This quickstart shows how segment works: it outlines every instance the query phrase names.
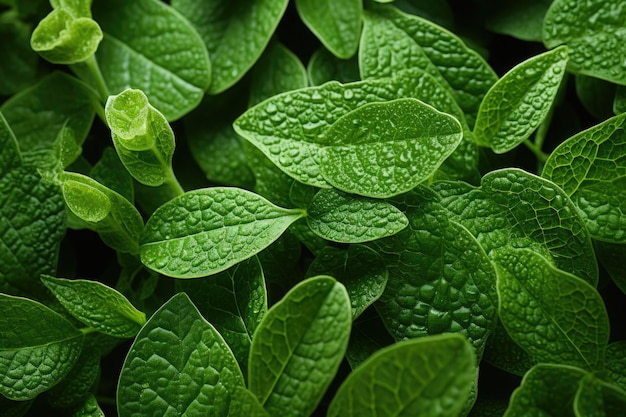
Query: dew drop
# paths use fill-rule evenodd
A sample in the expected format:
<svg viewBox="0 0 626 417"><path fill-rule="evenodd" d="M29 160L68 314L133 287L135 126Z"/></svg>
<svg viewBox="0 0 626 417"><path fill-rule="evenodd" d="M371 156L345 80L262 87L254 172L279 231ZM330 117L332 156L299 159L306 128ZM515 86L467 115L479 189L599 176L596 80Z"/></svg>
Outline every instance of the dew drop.
<svg viewBox="0 0 626 417"><path fill-rule="evenodd" d="M313 96L312 94L311 99L314 103L318 103L322 102L322 97L319 93L318 91L314 91Z"/></svg>
<svg viewBox="0 0 626 417"><path fill-rule="evenodd" d="M269 114L275 114L277 110L277 108L275 104L273 103L269 103L266 109L266 112Z"/></svg>
<svg viewBox="0 0 626 417"><path fill-rule="evenodd" d="M349 100L353 98L353 91L349 89L346 89L344 92L343 97L344 95L344 99Z"/></svg>

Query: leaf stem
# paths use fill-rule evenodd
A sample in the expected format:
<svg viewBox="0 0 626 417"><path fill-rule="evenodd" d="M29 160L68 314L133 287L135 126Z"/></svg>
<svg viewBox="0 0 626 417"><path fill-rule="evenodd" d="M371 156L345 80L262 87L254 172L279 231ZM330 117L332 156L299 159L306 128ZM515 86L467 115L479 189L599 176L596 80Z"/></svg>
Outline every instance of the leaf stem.
<svg viewBox="0 0 626 417"><path fill-rule="evenodd" d="M78 329L85 335L96 332L98 331L95 328L91 327L86 327Z"/></svg>
<svg viewBox="0 0 626 417"><path fill-rule="evenodd" d="M541 150L541 147L527 139L523 142L533 153L536 157L541 165L543 165L547 160L549 155Z"/></svg>
<svg viewBox="0 0 626 417"><path fill-rule="evenodd" d="M95 90L101 103L105 102L110 94L107 87L94 54L89 57L89 58L82 62L70 65L71 70L85 83Z"/></svg>

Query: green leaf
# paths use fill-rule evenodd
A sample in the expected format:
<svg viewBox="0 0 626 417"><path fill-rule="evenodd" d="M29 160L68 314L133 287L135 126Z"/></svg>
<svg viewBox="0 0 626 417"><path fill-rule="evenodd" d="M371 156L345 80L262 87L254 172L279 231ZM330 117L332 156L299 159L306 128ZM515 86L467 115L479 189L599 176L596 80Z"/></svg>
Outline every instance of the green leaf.
<svg viewBox="0 0 626 417"><path fill-rule="evenodd" d="M99 381L100 375L100 352L92 346L88 346L86 342L80 354L72 368L65 378L45 393L45 398L50 406L56 408L75 408L89 396Z"/></svg>
<svg viewBox="0 0 626 417"><path fill-rule="evenodd" d="M362 106L338 119L321 137L321 173L325 180L333 186L343 191L371 197L384 198L400 194L410 190L431 176L447 157L456 149L462 138L462 128L459 122L451 116L441 112L415 99L401 99L383 103L370 103Z"/></svg>
<svg viewBox="0 0 626 417"><path fill-rule="evenodd" d="M347 347L352 319L349 297L343 285L328 276L318 276L304 281L292 288L283 298L270 309L257 329L252 342L249 364L249 388L256 396L269 414L290 417L308 416L314 411L336 373Z"/></svg>
<svg viewBox="0 0 626 417"><path fill-rule="evenodd" d="M498 368L510 373L521 377L531 368L536 364L529 354L513 341L502 324L500 320L498 320L495 327L489 337L486 344L483 359L486 362Z"/></svg>
<svg viewBox="0 0 626 417"><path fill-rule="evenodd" d="M487 20L487 28L492 31L502 34L509 35L522 40L540 42L542 41L542 32L544 16L553 0L530 0L523 3L501 3L503 7ZM490 6L499 6L496 2Z"/></svg>
<svg viewBox="0 0 626 417"><path fill-rule="evenodd" d="M624 390L626 390L626 341L623 340L611 343L607 346L606 350L605 369L611 379Z"/></svg>
<svg viewBox="0 0 626 417"><path fill-rule="evenodd" d="M548 10L544 20L543 33L544 44L550 49L563 44L567 45L569 53L568 69L577 74L589 75L622 85L626 84L626 73L624 69L623 57L626 53L626 30L623 23L626 18L626 10L623 6L621 0L593 0L585 2L580 2L576 0L555 0Z"/></svg>
<svg viewBox="0 0 626 417"><path fill-rule="evenodd" d="M83 343L83 333L77 329L67 320L47 307L32 300L0 294L0 365L0 393L9 399L23 401L31 399L55 385L70 371L79 356Z"/></svg>
<svg viewBox="0 0 626 417"><path fill-rule="evenodd" d="M583 107L595 118L599 120L606 120L619 112L613 113L614 100L617 89L615 84L596 78L583 75L575 75L575 85L576 93Z"/></svg>
<svg viewBox="0 0 626 417"><path fill-rule="evenodd" d="M34 86L25 90L3 103L0 108L19 141L25 164L45 169L56 168L59 164L65 167L80 155L80 149L92 125L95 113L93 105L95 97L89 88L75 78L61 72L54 72L44 78ZM55 147L70 148L69 152L74 158L59 158Z"/></svg>
<svg viewBox="0 0 626 417"><path fill-rule="evenodd" d="M121 161L132 176L142 184L155 187L172 180L172 158L175 146L174 134L169 124L163 115L148 102L148 97L140 90L127 89L119 94L108 98L105 108L105 116L110 129L114 145Z"/></svg>
<svg viewBox="0 0 626 417"><path fill-rule="evenodd" d="M230 406L232 394L237 386L244 387L244 381L236 361L227 345L217 331L200 314L188 297L183 292L174 296L154 313L138 334L126 357L121 373L117 390L118 412L121 417L151 414L166 415L181 415L226 416Z"/></svg>
<svg viewBox="0 0 626 417"><path fill-rule="evenodd" d="M103 185L119 194L131 203L134 202L134 186L132 178L120 160L115 150L111 147L106 147L102 153L101 157L89 172L89 176Z"/></svg>
<svg viewBox="0 0 626 417"><path fill-rule="evenodd" d="M128 88L141 89L148 97L150 102L156 108L170 121L180 118L198 105L211 82L211 67L206 49L200 37L188 21L163 2L156 0L138 0L134 1L114 0L103 3L95 2L93 9L93 16L103 29L104 37L96 53L96 58L107 88L111 94L117 94Z"/></svg>
<svg viewBox="0 0 626 417"><path fill-rule="evenodd" d="M477 373L475 354L471 346L462 335L446 334L402 342L380 350L355 369L342 384L338 390L329 407L328 416L362 417L377 416L416 416L420 415L436 417L453 416L459 415L468 397Z"/></svg>
<svg viewBox="0 0 626 417"><path fill-rule="evenodd" d="M267 311L267 297L263 272L257 256L252 257L214 276L193 280L181 280L177 281L178 288L187 293L202 314L216 329L229 345L245 377L247 373L248 356L253 335L261 320Z"/></svg>
<svg viewBox="0 0 626 417"><path fill-rule="evenodd" d="M2 153L0 153L0 178L1 178L12 170L20 167L22 163L22 158L18 143L12 130L9 126L3 114L0 111L0 148L2 149Z"/></svg>
<svg viewBox="0 0 626 417"><path fill-rule="evenodd" d="M467 47L458 37L439 26L420 17L407 14L389 5L378 5L366 13L359 57L359 62L362 78L377 78L393 76L405 68L420 68L433 76L452 93L454 98L465 113L471 127L478 112L479 105L487 91L497 81L497 76L485 61L475 52Z"/></svg>
<svg viewBox="0 0 626 417"><path fill-rule="evenodd" d="M352 196L333 189L323 189L317 193L307 208L307 221L310 228L321 237L332 241L346 243L361 243L392 235L405 228L408 224L406 216L392 205L384 201Z"/></svg>
<svg viewBox="0 0 626 417"><path fill-rule="evenodd" d="M626 114L622 114L575 135L565 141L551 153L543 168L542 175L561 187L571 198L584 220L587 228L594 239L616 243L626 243L626 194L624 186L626 182L626 135Z"/></svg>
<svg viewBox="0 0 626 417"><path fill-rule="evenodd" d="M453 219L468 229L475 237L488 255L494 250L505 246L528 247L553 260L557 268L571 273L596 286L598 279L598 268L589 234L574 205L563 191L552 182L518 169L503 169L488 173L482 179L480 187L476 188L461 182L441 182L433 184L432 188L442 197L441 203L450 213Z"/></svg>
<svg viewBox="0 0 626 417"><path fill-rule="evenodd" d="M74 413L73 417L105 417L104 413L101 409L96 399L93 395L90 395L82 406Z"/></svg>
<svg viewBox="0 0 626 417"><path fill-rule="evenodd" d="M333 80L344 83L354 82L360 80L360 75L358 65L358 60L356 56L348 59L339 59L326 49L321 47L312 54L307 66L307 72L311 85L317 86Z"/></svg>
<svg viewBox="0 0 626 417"><path fill-rule="evenodd" d="M567 60L567 47L560 47L529 59L516 66L506 74L491 87L480 104L474 131L475 138L478 144L491 147L495 153L504 153L511 150L527 139L538 126L542 123L553 104L565 71Z"/></svg>
<svg viewBox="0 0 626 417"><path fill-rule="evenodd" d="M603 365L606 345L609 337L609 324L607 312L601 297L595 288L583 280L569 273L557 269L546 259L530 249L503 248L494 252L493 257L498 273L497 283L499 302L499 315L502 323L513 340L531 355L533 359L539 362L555 363L576 366L586 369L597 369Z"/></svg>
<svg viewBox="0 0 626 417"><path fill-rule="evenodd" d="M145 322L146 318L144 313L138 310L119 292L97 281L85 280L72 280L43 276L41 278L43 282L70 314L82 323L93 328L102 333L112 336L126 338L134 337Z"/></svg>
<svg viewBox="0 0 626 417"><path fill-rule="evenodd" d="M617 86L616 89L613 106L613 112L617 115L626 112L626 86Z"/></svg>
<svg viewBox="0 0 626 417"><path fill-rule="evenodd" d="M618 386L605 382L592 375L588 375L580 381L580 385L574 401L574 410L577 416L593 416L597 415L604 416L617 416L623 413L624 407L626 407L626 392Z"/></svg>
<svg viewBox="0 0 626 417"><path fill-rule="evenodd" d="M298 14L307 27L313 32L326 48L339 58L347 59L355 54L359 45L361 30L361 22L363 11L363 2L359 0L327 0L322 2L314 0L296 0L295 3Z"/></svg>
<svg viewBox="0 0 626 417"><path fill-rule="evenodd" d="M269 415L259 403L255 395L245 388L241 387L236 387L234 391L228 412L228 417L269 417Z"/></svg>
<svg viewBox="0 0 626 417"><path fill-rule="evenodd" d="M609 243L596 240L594 242L594 249L597 257L601 264L617 287L626 295L626 267L623 261L626 256L626 245Z"/></svg>
<svg viewBox="0 0 626 417"><path fill-rule="evenodd" d="M260 56L270 40L287 7L288 0L269 0L239 1L225 0L207 2L200 0L173 0L172 5L194 25L208 49L213 69L213 80L207 92L211 94L216 94L225 90L240 80Z"/></svg>
<svg viewBox="0 0 626 417"><path fill-rule="evenodd" d="M359 245L351 245L345 250L327 246L319 252L307 270L306 276L327 275L334 277L345 286L351 302L353 320L363 313L365 309L377 300L382 294L387 282L388 272L383 259L377 252L367 246Z"/></svg>
<svg viewBox="0 0 626 417"><path fill-rule="evenodd" d="M188 192L168 202L155 211L148 221L141 237L140 255L143 263L151 269L169 276L181 278L195 278L220 272L254 255L275 241L287 228L290 224L305 215L304 211L286 209L276 206L260 196L242 189L223 187L215 187Z"/></svg>

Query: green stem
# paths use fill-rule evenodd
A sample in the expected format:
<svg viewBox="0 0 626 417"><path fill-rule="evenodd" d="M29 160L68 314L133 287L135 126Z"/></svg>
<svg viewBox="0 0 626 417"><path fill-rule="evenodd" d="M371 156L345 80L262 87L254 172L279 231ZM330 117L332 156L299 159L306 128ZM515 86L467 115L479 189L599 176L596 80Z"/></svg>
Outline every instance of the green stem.
<svg viewBox="0 0 626 417"><path fill-rule="evenodd" d="M96 332L98 331L95 328L91 327L86 327L78 329L85 335Z"/></svg>
<svg viewBox="0 0 626 417"><path fill-rule="evenodd" d="M524 143L533 153L536 157L541 165L547 161L549 155L542 151L540 146L538 146L534 143L527 139Z"/></svg>
<svg viewBox="0 0 626 417"><path fill-rule="evenodd" d="M107 87L95 57L95 55L91 55L85 62L91 76L96 85L97 90L103 102L107 99L110 94Z"/></svg>

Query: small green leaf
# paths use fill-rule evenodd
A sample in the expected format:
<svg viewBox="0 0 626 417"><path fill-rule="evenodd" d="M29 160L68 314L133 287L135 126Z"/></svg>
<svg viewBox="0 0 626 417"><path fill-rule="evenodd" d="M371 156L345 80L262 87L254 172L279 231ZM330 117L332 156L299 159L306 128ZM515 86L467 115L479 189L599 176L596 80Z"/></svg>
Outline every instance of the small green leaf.
<svg viewBox="0 0 626 417"><path fill-rule="evenodd" d="M308 416L314 411L336 373L347 347L352 319L349 297L343 285L328 276L318 276L304 281L292 288L283 298L270 309L259 326L253 338L250 354L249 367L249 388L256 396L269 414L290 417Z"/></svg>
<svg viewBox="0 0 626 417"><path fill-rule="evenodd" d="M180 118L198 105L211 81L211 67L206 48L200 37L188 21L166 4L157 0L140 0L134 1L112 0L104 3L96 1L93 8L94 19L102 26L104 37L96 53L96 58L107 88L111 94L117 94L128 88L141 89L148 97L150 102L170 121Z"/></svg>
<svg viewBox="0 0 626 417"><path fill-rule="evenodd" d="M626 18L626 11L621 0L593 0L582 2L575 0L555 0L551 5L545 16L543 28L543 42L549 49L564 44L568 46L569 54L568 69L575 73L593 76L622 85L626 84L626 75L623 58L626 54L626 31L623 23Z"/></svg>
<svg viewBox="0 0 626 417"><path fill-rule="evenodd" d="M317 193L307 208L307 221L310 228L321 237L332 241L346 243L361 243L392 235L405 228L408 224L406 216L392 205L384 201L352 196L333 189L323 189Z"/></svg>
<svg viewBox="0 0 626 417"><path fill-rule="evenodd" d="M468 397L477 374L477 370L475 354L471 346L462 335L447 334L400 342L379 351L366 360L349 375L339 388L329 407L328 417L416 416L442 417L459 415Z"/></svg>
<svg viewBox="0 0 626 417"><path fill-rule="evenodd" d="M351 302L353 319L355 319L363 313L365 309L377 300L382 294L387 282L388 272L383 259L377 252L367 246L359 245L350 245L347 250L330 247L326 247L319 252L307 270L306 276L327 275L334 277L345 286Z"/></svg>
<svg viewBox="0 0 626 417"><path fill-rule="evenodd" d="M476 121L474 132L477 143L483 146L489 146L497 153L504 153L511 150L527 139L542 122L548 113L554 101L565 71L567 60L567 47L560 47L551 51L538 55L523 62L515 67L506 74L491 87L481 102Z"/></svg>
<svg viewBox="0 0 626 417"><path fill-rule="evenodd" d="M89 395L83 405L74 413L73 417L105 417L105 415L98 403L96 398L92 395Z"/></svg>
<svg viewBox="0 0 626 417"><path fill-rule="evenodd" d="M316 50L312 55L307 66L307 72L311 85L318 86L327 82L335 80L341 83L346 83L359 81L360 77L357 57L355 56L349 59L339 59L326 49L322 47Z"/></svg>
<svg viewBox="0 0 626 417"><path fill-rule="evenodd" d="M67 320L47 307L32 300L0 294L0 393L9 399L23 401L31 399L55 385L71 370L80 353L83 343L83 333L77 329Z"/></svg>
<svg viewBox="0 0 626 417"><path fill-rule="evenodd" d="M200 314L185 293L179 293L166 302L147 322L137 336L127 355L121 373L117 390L118 410L120 417L125 417L150 414L167 415L179 415L226 416L230 406L232 394L238 386L244 387L244 381L236 361L227 345L217 331Z"/></svg>
<svg viewBox="0 0 626 417"><path fill-rule="evenodd" d="M321 173L325 180L333 186L343 191L371 197L384 198L407 192L431 176L442 163L458 146L462 138L462 127L455 118L445 113L440 112L416 99L401 99L383 103L369 103L339 118L321 137Z"/></svg>
<svg viewBox="0 0 626 417"><path fill-rule="evenodd" d="M361 31L361 22L363 10L363 2L359 0L328 0L324 1L308 0L296 0L295 4L300 17L308 28L313 32L326 48L339 58L347 59L354 55L358 48Z"/></svg>
<svg viewBox="0 0 626 417"><path fill-rule="evenodd" d="M288 0L264 0L242 1L221 0L208 2L201 0L173 0L171 5L190 21L199 33L209 52L213 70L213 80L208 90L208 94L217 94L223 92L242 78L260 56L269 42L287 7Z"/></svg>
<svg viewBox="0 0 626 417"><path fill-rule="evenodd" d="M574 400L574 410L577 416L617 416L623 413L626 406L626 391L615 385L605 382L590 374L582 379Z"/></svg>
<svg viewBox="0 0 626 417"><path fill-rule="evenodd" d="M111 211L111 202L108 195L93 186L72 180L67 180L63 182L63 195L66 203L70 210L81 219L87 222L92 222L96 223L105 219Z"/></svg>
<svg viewBox="0 0 626 417"><path fill-rule="evenodd" d="M242 189L223 187L215 187L188 192L168 202L155 211L148 221L141 238L140 254L143 263L150 268L169 276L181 278L195 278L220 272L254 255L275 241L285 230L292 223L306 214L301 210L290 210L276 206L260 196Z"/></svg>
<svg viewBox="0 0 626 417"><path fill-rule="evenodd" d="M543 257L529 249L502 248L494 252L493 258L498 272L497 284L499 301L499 315L502 323L513 340L531 355L533 359L539 362L555 363L576 366L586 369L597 369L603 365L606 345L609 337L609 327L608 316L602 299L596 289L576 276L557 269Z"/></svg>
<svg viewBox="0 0 626 417"><path fill-rule="evenodd" d="M111 336L128 338L134 337L145 322L145 314L134 307L124 296L114 289L96 281L86 280L72 280L43 276L41 278L43 282L70 314L82 323L95 329L100 332Z"/></svg>

